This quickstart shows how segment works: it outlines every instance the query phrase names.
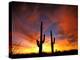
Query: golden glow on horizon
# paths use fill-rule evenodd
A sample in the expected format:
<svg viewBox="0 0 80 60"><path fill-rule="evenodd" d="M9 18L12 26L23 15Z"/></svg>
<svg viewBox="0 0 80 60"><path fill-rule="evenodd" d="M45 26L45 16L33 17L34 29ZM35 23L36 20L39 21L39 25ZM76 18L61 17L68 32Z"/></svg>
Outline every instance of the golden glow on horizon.
<svg viewBox="0 0 80 60"><path fill-rule="evenodd" d="M30 48L24 47L14 46L13 49L13 54L25 54L34 53L38 53L39 52L39 48L37 46ZM63 47L58 44L55 44L54 47L54 52L59 51L61 51L73 49L72 46L68 46L68 48L66 45L64 46ZM50 44L43 44L43 50L42 51L47 53L51 53L51 48ZM74 47L74 49L77 49L77 47Z"/></svg>
<svg viewBox="0 0 80 60"><path fill-rule="evenodd" d="M36 39L34 42L30 43L31 41L30 42L28 41L24 38L24 40L22 37L22 43L23 41L24 45L29 45L27 46L22 47L24 46L22 46L13 44L12 46L12 50L13 54L24 54L37 53L39 52L39 48L36 43ZM77 49L78 48L76 43L73 48L73 44L72 46L71 43L68 42L67 39L61 40L59 39L58 41L57 39L54 45L54 52L59 51L69 50L73 49ZM44 41L42 49L44 49L42 51L47 53L51 53L51 46L50 37L47 36L45 39L45 43ZM29 39L29 38L28 37L28 39ZM32 40L33 40L33 39L32 38Z"/></svg>
<svg viewBox="0 0 80 60"><path fill-rule="evenodd" d="M28 53L26 54L33 53L38 53L38 47L34 48L36 47L30 48L22 47L14 46L12 50L13 52L13 54L24 54Z"/></svg>

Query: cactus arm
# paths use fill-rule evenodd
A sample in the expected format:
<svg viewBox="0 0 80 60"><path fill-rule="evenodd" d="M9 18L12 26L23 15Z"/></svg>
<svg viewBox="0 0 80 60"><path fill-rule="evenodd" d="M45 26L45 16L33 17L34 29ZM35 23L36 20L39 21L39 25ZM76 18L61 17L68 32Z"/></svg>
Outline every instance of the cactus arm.
<svg viewBox="0 0 80 60"><path fill-rule="evenodd" d="M45 39L45 33L43 39L42 43L44 43Z"/></svg>
<svg viewBox="0 0 80 60"><path fill-rule="evenodd" d="M36 40L38 47L40 46L39 43L39 42L40 41Z"/></svg>

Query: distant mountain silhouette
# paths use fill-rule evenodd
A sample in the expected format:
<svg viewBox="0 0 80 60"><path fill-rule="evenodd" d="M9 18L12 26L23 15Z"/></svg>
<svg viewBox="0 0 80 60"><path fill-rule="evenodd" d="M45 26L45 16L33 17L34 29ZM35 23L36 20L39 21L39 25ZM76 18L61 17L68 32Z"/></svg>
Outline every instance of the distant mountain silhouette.
<svg viewBox="0 0 80 60"><path fill-rule="evenodd" d="M67 51L60 52L62 51L57 51L54 53L48 53L44 52L41 54L37 53L25 54L9 54L9 57L12 58L27 58L31 57L29 58L36 57L43 57L54 56L58 56L71 55L78 55L78 50L74 50L76 49Z"/></svg>

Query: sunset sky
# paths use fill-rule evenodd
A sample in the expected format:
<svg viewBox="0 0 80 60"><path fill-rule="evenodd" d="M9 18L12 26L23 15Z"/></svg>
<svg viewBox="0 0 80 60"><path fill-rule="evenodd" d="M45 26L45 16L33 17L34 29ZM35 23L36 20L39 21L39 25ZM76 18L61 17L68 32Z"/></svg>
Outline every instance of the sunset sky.
<svg viewBox="0 0 80 60"><path fill-rule="evenodd" d="M45 42L43 44L43 52L51 52L51 46L50 42L51 42L50 34L50 30L52 30L53 38L54 36L56 41L54 47L54 51L62 51L67 50L78 49L78 13L77 9L78 10L77 6L71 5L58 5L54 4L52 5L48 4L50 5L44 4L39 4L35 3L37 4L31 3L12 3L12 7L11 5L12 9L12 52L15 54L19 54L34 53L38 53L39 51L39 49L37 45L36 40L39 40L40 38L40 25L42 20L43 24L43 34L45 34Z"/></svg>

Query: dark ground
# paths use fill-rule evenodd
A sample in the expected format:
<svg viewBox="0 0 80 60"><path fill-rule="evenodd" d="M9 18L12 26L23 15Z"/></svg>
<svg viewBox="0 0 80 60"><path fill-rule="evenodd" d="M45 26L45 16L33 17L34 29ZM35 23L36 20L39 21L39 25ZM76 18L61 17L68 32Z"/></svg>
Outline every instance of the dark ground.
<svg viewBox="0 0 80 60"><path fill-rule="evenodd" d="M78 55L78 50L72 50L68 51L64 51L62 52L58 51L54 53L46 53L44 52L41 54L34 53L30 54L9 54L9 57L14 59L17 58L26 58L39 57L45 57L54 56L58 56L71 55Z"/></svg>

